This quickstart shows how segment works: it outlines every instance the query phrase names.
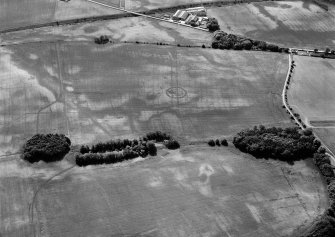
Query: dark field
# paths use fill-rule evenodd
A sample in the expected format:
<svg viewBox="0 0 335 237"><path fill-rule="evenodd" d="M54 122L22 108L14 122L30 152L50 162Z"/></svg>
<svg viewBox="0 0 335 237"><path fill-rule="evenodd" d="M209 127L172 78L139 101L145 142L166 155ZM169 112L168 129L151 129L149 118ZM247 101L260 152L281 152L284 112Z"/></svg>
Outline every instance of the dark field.
<svg viewBox="0 0 335 237"><path fill-rule="evenodd" d="M281 93L287 68L287 55L257 52L242 52L193 49L173 47L122 44L118 45L98 46L80 43L76 44L45 43L16 46L2 50L1 58L2 64L0 77L2 81L1 94L1 150L2 154L15 152L25 139L37 132L59 132L68 135L75 144L108 139L112 137L137 137L149 131L160 130L170 132L183 141L197 140L217 136L231 135L244 128L259 124L272 125L290 125L290 121L281 106Z"/></svg>

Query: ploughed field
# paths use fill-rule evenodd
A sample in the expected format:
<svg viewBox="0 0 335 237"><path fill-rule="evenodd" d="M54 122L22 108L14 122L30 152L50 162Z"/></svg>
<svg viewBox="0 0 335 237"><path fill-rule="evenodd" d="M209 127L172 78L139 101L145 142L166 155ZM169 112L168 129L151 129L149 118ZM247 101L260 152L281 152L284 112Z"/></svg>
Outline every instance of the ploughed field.
<svg viewBox="0 0 335 237"><path fill-rule="evenodd" d="M157 157L143 161L139 158L135 162L83 168L75 167L66 160L51 164L40 163L28 164L14 156L0 161L0 196L1 212L0 233L4 236L174 236L225 236L235 237L246 236L250 237L285 236L295 233L309 225L313 219L324 211L328 202L325 186L319 173L310 161L298 161L293 166L283 162L270 160L258 160L248 155L243 155L233 148L212 148L205 145L185 146L180 150L173 151L159 150Z"/></svg>
<svg viewBox="0 0 335 237"><path fill-rule="evenodd" d="M334 35L335 37L335 26L334 22L335 16L335 7L330 4L328 12L309 1L276 1L274 2L264 2L245 4L240 4L208 9L208 15L217 18L222 30L231 33L244 35L252 38L274 43L289 47L309 47L313 49L316 47L320 47L324 49L328 47L334 48L335 44Z"/></svg>
<svg viewBox="0 0 335 237"><path fill-rule="evenodd" d="M0 56L0 78L1 82L0 95L1 116L0 135L1 154L15 153L24 140L36 133L58 132L68 135L75 145L118 137L137 137L149 131L162 130L170 133L182 142L205 139L218 136L227 136L237 133L240 129L260 124L271 126L278 125L285 126L291 124L281 104L281 95L288 64L287 54L239 51L228 51L194 48L185 48L150 45L122 44L101 46L92 44L76 43L35 43L2 48Z"/></svg>
<svg viewBox="0 0 335 237"><path fill-rule="evenodd" d="M335 137L335 107L334 103L335 83L334 79L335 71L335 61L319 58L295 56L294 59L296 66L293 74L291 86L289 87L288 94L288 100L290 105L295 111L299 113L303 120L316 131L317 135L326 143L333 152L335 152L335 145L334 141Z"/></svg>
<svg viewBox="0 0 335 237"><path fill-rule="evenodd" d="M122 13L120 11L100 6L89 2L85 0L71 0L68 2L57 0L2 0L0 3L0 31L15 28L58 21L94 16ZM115 1L111 1L112 5Z"/></svg>

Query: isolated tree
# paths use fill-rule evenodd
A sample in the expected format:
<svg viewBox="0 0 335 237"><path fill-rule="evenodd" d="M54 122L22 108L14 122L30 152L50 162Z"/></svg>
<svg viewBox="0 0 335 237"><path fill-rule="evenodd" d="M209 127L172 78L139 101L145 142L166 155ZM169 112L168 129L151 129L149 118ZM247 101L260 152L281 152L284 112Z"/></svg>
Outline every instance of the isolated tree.
<svg viewBox="0 0 335 237"><path fill-rule="evenodd" d="M221 145L226 146L228 146L228 143L226 139L222 139L221 141Z"/></svg>
<svg viewBox="0 0 335 237"><path fill-rule="evenodd" d="M154 143L153 142L149 142L147 143L148 153L152 156L158 155L157 154L157 149Z"/></svg>
<svg viewBox="0 0 335 237"><path fill-rule="evenodd" d="M208 145L211 146L215 146L215 143L213 139L211 139L208 141Z"/></svg>
<svg viewBox="0 0 335 237"><path fill-rule="evenodd" d="M217 19L213 18L211 18L208 20L207 27L210 32L214 32L215 31L220 30L220 27L218 23Z"/></svg>
<svg viewBox="0 0 335 237"><path fill-rule="evenodd" d="M164 141L164 145L169 149L176 149L180 148L180 146L179 142L173 139L168 140Z"/></svg>

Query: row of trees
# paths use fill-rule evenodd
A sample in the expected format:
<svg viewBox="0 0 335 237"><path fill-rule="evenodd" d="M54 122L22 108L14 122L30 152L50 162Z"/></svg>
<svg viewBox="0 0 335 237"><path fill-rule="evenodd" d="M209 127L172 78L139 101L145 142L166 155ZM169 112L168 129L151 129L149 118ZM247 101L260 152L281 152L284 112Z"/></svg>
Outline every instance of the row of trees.
<svg viewBox="0 0 335 237"><path fill-rule="evenodd" d="M95 144L90 147L86 145L82 145L80 148L80 153L84 154L89 152L94 153L102 153L106 152L119 151L123 150L128 147L136 150L138 149L143 149L148 141L158 142L162 142L169 149L178 149L180 146L179 142L172 138L172 136L166 133L159 131L149 132L145 136L141 137L137 140L137 139L132 140L126 139L122 139L112 140L105 142L99 142Z"/></svg>
<svg viewBox="0 0 335 237"><path fill-rule="evenodd" d="M252 129L241 130L234 138L233 143L235 147L242 151L253 155L259 158L275 158L287 161L292 161L298 159L302 159L310 157L317 151L321 144L318 140L316 140L311 130L308 129L300 132L298 127L292 127L283 129L274 127L270 128L266 128L262 125L258 127L256 126Z"/></svg>
<svg viewBox="0 0 335 237"><path fill-rule="evenodd" d="M97 165L102 164L108 164L120 162L136 158L140 156L144 158L148 155L155 156L157 153L157 149L154 143L152 142L145 142L141 146L135 145L137 146L131 147L127 146L126 148L121 151L116 151L100 153L101 152L95 153L91 153L77 154L75 158L77 166Z"/></svg>
<svg viewBox="0 0 335 237"><path fill-rule="evenodd" d="M80 153L76 157L76 161L77 165L82 166L92 165L99 164L107 164L119 162L126 160L132 159L140 156L144 158L148 155L155 156L157 153L157 149L154 143L157 142L162 142L169 149L178 149L181 145L169 135L160 131L155 132L149 132L144 136L134 140L124 139L111 140L106 142L100 142L91 146L83 145L80 148Z"/></svg>
<svg viewBox="0 0 335 237"><path fill-rule="evenodd" d="M145 146L145 142L141 141L143 140L138 141L137 139L132 140L126 139L115 139L117 140L112 140L105 142L99 142L95 144L90 147L86 145L82 145L80 149L80 153L84 154L89 152L94 153L103 153L109 151L109 152L114 151L120 151L126 148L127 147L133 147L138 146L140 147Z"/></svg>
<svg viewBox="0 0 335 237"><path fill-rule="evenodd" d="M228 141L225 139L221 139L221 141L218 139L215 140L211 139L208 141L208 145L214 147L215 145L219 146L223 145L221 146L228 146Z"/></svg>
<svg viewBox="0 0 335 237"><path fill-rule="evenodd" d="M22 158L27 161L31 163L37 162L41 160L48 162L57 161L62 159L70 150L71 143L70 139L63 134L36 134L31 138L24 144L23 149Z"/></svg>
<svg viewBox="0 0 335 237"><path fill-rule="evenodd" d="M286 48L281 48L276 45L270 44L267 43L263 41L253 40L245 37L239 36L233 34L229 34L223 31L215 31L212 43L212 48L216 49L220 49L249 50L259 50L264 51L279 52L283 52L288 53L290 49Z"/></svg>

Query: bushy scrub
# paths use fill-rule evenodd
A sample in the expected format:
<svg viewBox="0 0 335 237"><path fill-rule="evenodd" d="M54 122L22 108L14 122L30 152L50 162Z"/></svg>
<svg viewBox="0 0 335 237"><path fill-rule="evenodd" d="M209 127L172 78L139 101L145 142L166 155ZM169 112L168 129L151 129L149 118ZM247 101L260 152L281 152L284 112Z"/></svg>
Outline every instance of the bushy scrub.
<svg viewBox="0 0 335 237"><path fill-rule="evenodd" d="M226 139L222 139L221 141L221 145L224 146L228 146L228 141Z"/></svg>
<svg viewBox="0 0 335 237"><path fill-rule="evenodd" d="M57 161L62 159L70 150L71 142L69 138L62 134L36 134L25 143L23 147L23 152L22 156L24 160L26 160L31 163L40 161L41 160L48 162Z"/></svg>
<svg viewBox="0 0 335 237"><path fill-rule="evenodd" d="M212 139L211 138L208 142L208 145L214 147L215 145L215 141Z"/></svg>
<svg viewBox="0 0 335 237"><path fill-rule="evenodd" d="M166 148L174 150L175 149L179 149L180 147L180 146L179 142L173 139L169 139L171 140L165 140L164 142L164 146L165 144Z"/></svg>
<svg viewBox="0 0 335 237"><path fill-rule="evenodd" d="M101 36L94 39L94 42L97 44L106 44L110 41L109 40L108 36L104 35L101 35Z"/></svg>

